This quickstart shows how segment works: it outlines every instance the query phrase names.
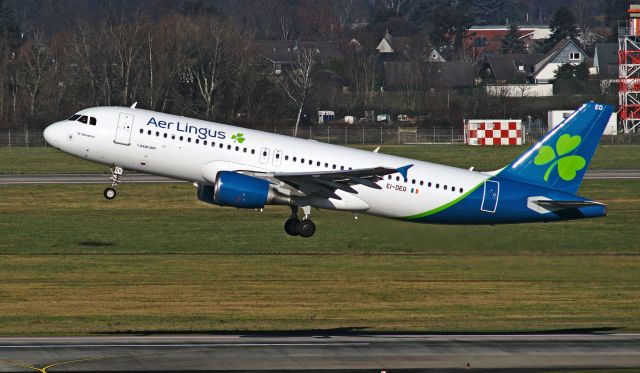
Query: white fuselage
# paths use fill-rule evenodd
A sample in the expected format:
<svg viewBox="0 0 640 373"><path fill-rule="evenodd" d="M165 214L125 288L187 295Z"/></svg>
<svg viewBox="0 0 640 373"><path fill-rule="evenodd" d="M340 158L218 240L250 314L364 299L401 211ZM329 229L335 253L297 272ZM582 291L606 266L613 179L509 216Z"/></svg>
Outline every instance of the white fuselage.
<svg viewBox="0 0 640 373"><path fill-rule="evenodd" d="M242 128L238 127L145 110L119 107L99 107L82 110L79 114L95 118L96 125L74 121L61 121L47 128L44 135L50 144L69 154L101 163L192 182L213 184L217 171L251 171L276 173L319 172L380 167L397 168L411 164L406 180L398 173L386 176L378 183L380 190L357 184L353 188L359 193L335 192L344 199L329 201L332 209L356 211L391 218L402 218L437 209L457 199L489 178L488 174L410 159Z"/></svg>

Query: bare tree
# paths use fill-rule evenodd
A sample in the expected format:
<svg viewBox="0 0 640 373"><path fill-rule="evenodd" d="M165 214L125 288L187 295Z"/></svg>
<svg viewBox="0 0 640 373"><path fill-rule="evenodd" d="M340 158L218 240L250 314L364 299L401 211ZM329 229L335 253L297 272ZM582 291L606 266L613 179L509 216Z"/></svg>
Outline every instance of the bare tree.
<svg viewBox="0 0 640 373"><path fill-rule="evenodd" d="M51 64L50 58L46 51L44 35L38 31L33 31L33 36L29 43L24 46L20 52L18 66L19 68L18 81L23 88L27 91L30 100L29 107L29 113L33 118L37 104L37 101L45 83L46 75Z"/></svg>
<svg viewBox="0 0 640 373"><path fill-rule="evenodd" d="M335 0L334 4L335 14L337 15L339 22L340 30L344 30L347 25L351 20L354 7L354 0Z"/></svg>
<svg viewBox="0 0 640 373"><path fill-rule="evenodd" d="M383 0L383 2L386 8L391 11L395 13L395 15L399 15L401 10L403 6L407 4L409 0Z"/></svg>
<svg viewBox="0 0 640 373"><path fill-rule="evenodd" d="M302 113L305 103L309 96L314 83L317 62L317 58L315 50L311 48L300 48L298 51L296 65L286 71L286 77L281 80L281 84L286 94L294 104L298 107L298 111L294 129L294 135L296 137Z"/></svg>
<svg viewBox="0 0 640 373"><path fill-rule="evenodd" d="M118 66L119 78L121 86L121 104L125 105L129 104L130 98L130 88L132 81L132 72L144 44L138 40L138 35L141 29L141 22L137 20L129 23L121 22L110 25L109 31L112 39L115 59Z"/></svg>

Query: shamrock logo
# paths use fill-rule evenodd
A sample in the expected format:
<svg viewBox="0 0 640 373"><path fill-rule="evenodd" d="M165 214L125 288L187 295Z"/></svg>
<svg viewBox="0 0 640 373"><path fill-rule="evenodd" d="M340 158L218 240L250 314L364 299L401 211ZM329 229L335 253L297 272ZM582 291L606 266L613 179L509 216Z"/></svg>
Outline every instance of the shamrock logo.
<svg viewBox="0 0 640 373"><path fill-rule="evenodd" d="M533 162L538 166L547 164L553 161L549 166L544 176L544 180L547 181L553 168L557 165L559 176L566 181L570 181L575 178L578 171L585 167L587 161L579 155L565 155L578 147L581 142L581 137L578 135L572 136L568 134L561 135L556 143L555 150L550 146L542 146L539 150Z"/></svg>
<svg viewBox="0 0 640 373"><path fill-rule="evenodd" d="M236 134L231 136L231 139L235 141L234 142L242 143L245 141L244 134L240 133L239 133Z"/></svg>

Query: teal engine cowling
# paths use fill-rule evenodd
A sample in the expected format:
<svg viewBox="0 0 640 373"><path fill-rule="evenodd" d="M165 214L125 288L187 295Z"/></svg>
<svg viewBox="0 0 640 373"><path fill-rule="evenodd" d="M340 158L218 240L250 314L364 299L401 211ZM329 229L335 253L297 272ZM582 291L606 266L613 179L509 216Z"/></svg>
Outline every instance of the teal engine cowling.
<svg viewBox="0 0 640 373"><path fill-rule="evenodd" d="M217 175L215 185L202 184L198 184L197 197L202 202L224 206L231 206L239 208L248 208L252 209L261 208L268 204L290 204L290 198L281 194L276 192L271 186L270 182L266 180L230 171L220 171Z"/></svg>

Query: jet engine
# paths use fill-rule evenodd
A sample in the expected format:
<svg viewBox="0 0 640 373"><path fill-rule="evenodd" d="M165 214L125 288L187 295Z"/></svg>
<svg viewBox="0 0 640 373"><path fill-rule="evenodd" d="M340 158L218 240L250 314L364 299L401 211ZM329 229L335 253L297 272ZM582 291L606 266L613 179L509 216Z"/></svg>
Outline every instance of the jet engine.
<svg viewBox="0 0 640 373"><path fill-rule="evenodd" d="M251 209L262 208L267 204L283 204L285 205L290 203L289 197L279 193L271 187L271 183L266 180L230 171L220 171L217 175L215 185L199 184L197 191L197 198L201 201L212 204L224 206L231 206L239 208L249 208Z"/></svg>

